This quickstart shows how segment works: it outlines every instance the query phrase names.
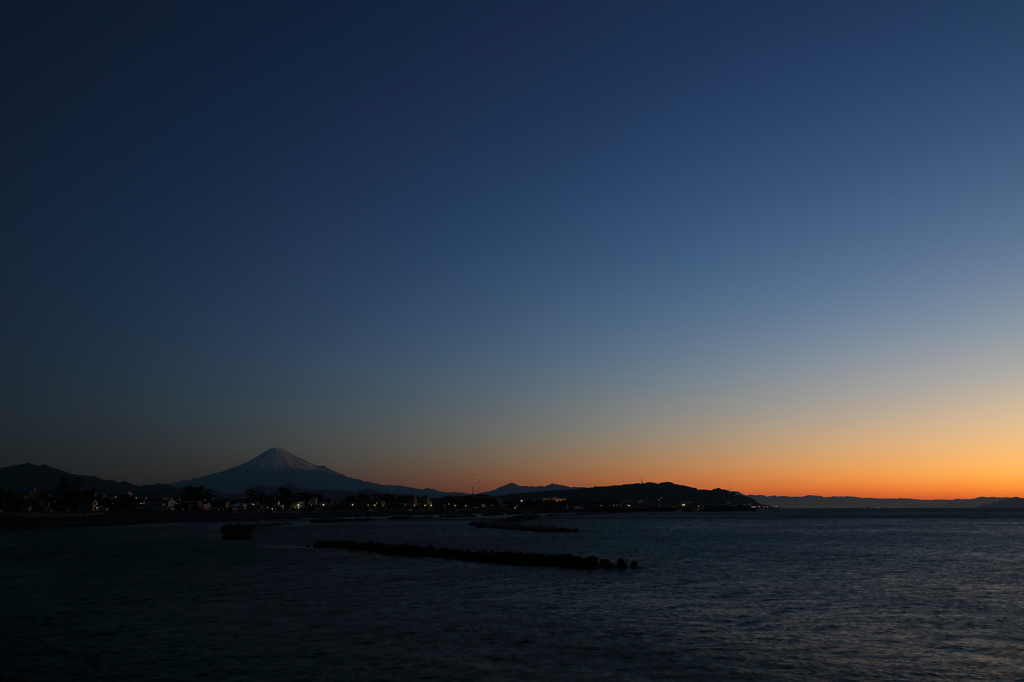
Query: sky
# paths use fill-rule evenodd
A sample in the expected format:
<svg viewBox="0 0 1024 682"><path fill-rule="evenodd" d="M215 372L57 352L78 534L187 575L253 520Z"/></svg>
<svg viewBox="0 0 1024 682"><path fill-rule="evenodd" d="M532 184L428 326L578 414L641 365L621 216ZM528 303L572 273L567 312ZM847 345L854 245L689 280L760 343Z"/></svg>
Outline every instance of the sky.
<svg viewBox="0 0 1024 682"><path fill-rule="evenodd" d="M0 239L0 467L27 462L136 483L172 482L233 467L274 446L361 480L455 491L553 483L582 486L658 481L760 494L941 498L1024 495L1024 6L1010 2L303 2L6 3L0 9L0 213L4 227Z"/></svg>

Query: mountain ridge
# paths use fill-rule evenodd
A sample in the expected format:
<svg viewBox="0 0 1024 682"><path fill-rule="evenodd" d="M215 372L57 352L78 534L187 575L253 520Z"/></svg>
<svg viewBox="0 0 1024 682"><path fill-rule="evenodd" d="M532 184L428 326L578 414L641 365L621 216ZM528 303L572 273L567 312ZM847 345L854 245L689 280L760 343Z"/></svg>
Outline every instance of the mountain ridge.
<svg viewBox="0 0 1024 682"><path fill-rule="evenodd" d="M182 488L164 484L136 485L123 481L117 481L86 475L74 474L45 465L25 463L0 468L0 488L7 490L26 491L35 488L41 491L52 491L59 485L61 476L81 479L83 490L93 490L104 495L111 496L129 492L138 496L178 497L184 492Z"/></svg>
<svg viewBox="0 0 1024 682"><path fill-rule="evenodd" d="M711 490L704 490L668 482L656 483L652 482L570 489L565 492L565 497L571 502L627 504L633 503L674 505L681 504L710 505L758 505L757 500L739 493L718 488ZM540 492L522 494L523 499L533 499L542 498L545 493Z"/></svg>
<svg viewBox="0 0 1024 682"><path fill-rule="evenodd" d="M982 497L967 499L950 499L924 500L912 498L870 498L847 496L820 496L816 495L796 496L780 496L750 495L762 504L790 509L852 509L859 508L922 509L972 509L988 507L1008 498L994 497Z"/></svg>
<svg viewBox="0 0 1024 682"><path fill-rule="evenodd" d="M570 486L566 486L558 484L549 484L545 486L520 486L514 483L510 483L493 490L481 493L485 495L498 496L513 494L519 494L537 492L548 492L568 490L574 489Z"/></svg>

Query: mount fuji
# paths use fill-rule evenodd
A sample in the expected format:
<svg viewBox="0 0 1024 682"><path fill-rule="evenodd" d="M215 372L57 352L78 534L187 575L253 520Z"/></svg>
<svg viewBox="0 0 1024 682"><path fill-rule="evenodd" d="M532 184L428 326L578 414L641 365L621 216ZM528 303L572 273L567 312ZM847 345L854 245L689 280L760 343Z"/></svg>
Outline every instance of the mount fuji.
<svg viewBox="0 0 1024 682"><path fill-rule="evenodd" d="M243 464L214 474L181 481L171 484L177 487L192 486L202 486L226 494L237 494L256 486L276 488L288 485L308 490L341 491L355 493L364 492L389 493L399 495L423 495L432 496L461 495L465 493L448 493L429 488L421 489L402 486L382 485L345 476L327 467L313 464L281 448L271 448Z"/></svg>

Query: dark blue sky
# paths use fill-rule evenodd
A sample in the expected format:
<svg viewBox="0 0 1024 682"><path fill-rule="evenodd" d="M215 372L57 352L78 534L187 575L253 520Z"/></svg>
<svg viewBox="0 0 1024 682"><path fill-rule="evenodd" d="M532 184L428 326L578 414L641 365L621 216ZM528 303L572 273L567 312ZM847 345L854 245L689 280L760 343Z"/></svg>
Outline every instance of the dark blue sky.
<svg viewBox="0 0 1024 682"><path fill-rule="evenodd" d="M1021 421L1024 335L1024 6L1017 3L173 3L7 3L2 11L3 320L1 466L27 461L136 482L172 481L220 470L276 445L350 475L386 483L467 489L471 483L615 483L640 477L781 494L798 471L816 470L823 495L856 473L864 495L878 482L942 461L935 491L981 466L990 480L1024 481Z"/></svg>

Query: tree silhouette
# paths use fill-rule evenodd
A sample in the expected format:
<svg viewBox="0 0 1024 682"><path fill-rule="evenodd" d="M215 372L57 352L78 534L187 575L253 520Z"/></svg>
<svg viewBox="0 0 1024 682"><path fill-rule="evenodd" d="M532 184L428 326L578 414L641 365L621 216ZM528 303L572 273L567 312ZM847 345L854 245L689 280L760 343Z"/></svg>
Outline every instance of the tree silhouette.
<svg viewBox="0 0 1024 682"><path fill-rule="evenodd" d="M285 487L280 487L278 491L280 498L281 504L286 508L291 508L294 500L294 496L292 491Z"/></svg>
<svg viewBox="0 0 1024 682"><path fill-rule="evenodd" d="M185 487L184 491L181 497L182 500L187 501L200 501L205 500L209 492L203 485L196 487L190 485Z"/></svg>

